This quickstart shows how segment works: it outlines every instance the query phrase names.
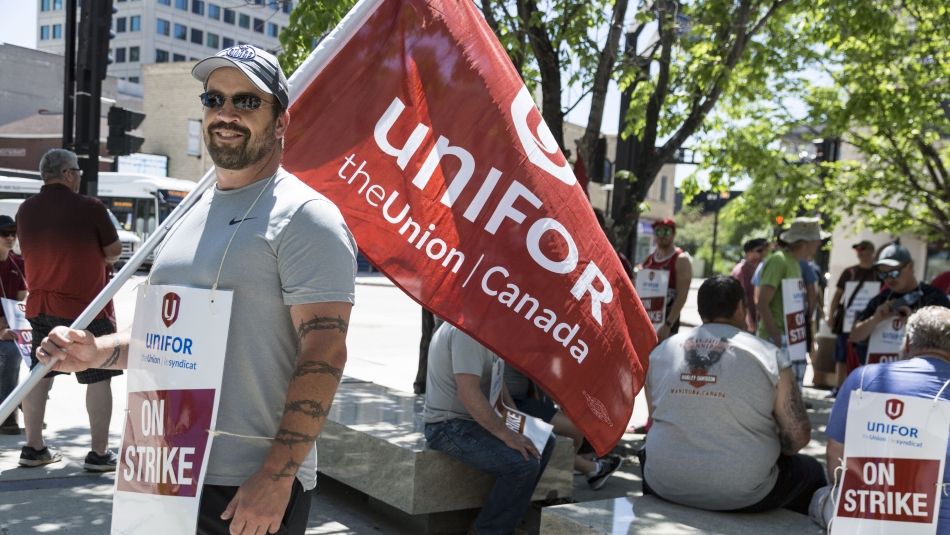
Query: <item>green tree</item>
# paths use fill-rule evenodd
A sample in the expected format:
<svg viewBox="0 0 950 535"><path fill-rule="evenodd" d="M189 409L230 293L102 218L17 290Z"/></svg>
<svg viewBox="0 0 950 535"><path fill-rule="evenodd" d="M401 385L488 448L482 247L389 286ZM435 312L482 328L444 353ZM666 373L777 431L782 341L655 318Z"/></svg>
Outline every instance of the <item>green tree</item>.
<svg viewBox="0 0 950 535"><path fill-rule="evenodd" d="M950 49L944 44L950 28L950 10L945 2L929 0L886 1L858 0L822 0L816 3L813 16L801 27L807 41L818 43L813 60L818 77L801 85L806 114L799 118L778 107L763 105L756 116L709 145L717 179L743 172L752 178L753 185L745 199L747 217L768 217L770 212L785 210L786 214L819 210L832 223L847 213L874 230L896 234L909 230L937 243L950 244L950 144L946 143L950 127ZM794 139L841 138L841 157L838 162L812 164L810 155L801 159Z"/></svg>
<svg viewBox="0 0 950 535"><path fill-rule="evenodd" d="M803 54L808 50L795 32L805 4L788 0L709 0L693 3L657 0L639 4L634 29L629 33L620 86L631 94L623 135L632 141L631 174L615 218L614 237L628 248L633 241L641 204L663 164L675 161L677 152L694 136L710 136L723 125L712 112L719 106L736 113L763 99L780 93L785 86L786 73L797 71Z"/></svg>

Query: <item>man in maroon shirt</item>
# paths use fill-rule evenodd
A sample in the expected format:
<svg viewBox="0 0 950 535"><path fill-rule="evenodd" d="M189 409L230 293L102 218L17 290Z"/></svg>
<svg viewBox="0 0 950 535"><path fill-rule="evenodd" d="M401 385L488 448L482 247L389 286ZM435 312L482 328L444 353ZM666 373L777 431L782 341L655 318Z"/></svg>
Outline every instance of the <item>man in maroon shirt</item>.
<svg viewBox="0 0 950 535"><path fill-rule="evenodd" d="M746 324L748 332L754 333L758 322L757 308L754 297L755 286L752 282L753 276L764 255L768 242L763 238L755 238L746 241L743 246L744 258L732 269L731 276L739 281L743 288L745 296L744 301L746 305Z"/></svg>
<svg viewBox="0 0 950 535"><path fill-rule="evenodd" d="M98 199L78 194L81 178L76 154L64 149L51 149L40 161L40 173L44 183L39 193L23 202L17 214L17 228L24 260L32 268L27 271L27 284L31 291L27 299L26 313L33 330L33 366L37 365L34 351L54 326L71 324L106 285L111 267L121 252L121 242L104 206ZM78 382L87 385L86 402L93 445L83 466L89 471L110 471L116 468L116 456L108 448L108 433L112 410L111 377L121 371L90 369L76 374ZM47 396L56 372L51 372L24 398L23 405L27 441L21 452L19 464L28 467L44 465L61 460L61 455L45 446L42 431ZM111 301L86 328L98 336L115 332Z"/></svg>

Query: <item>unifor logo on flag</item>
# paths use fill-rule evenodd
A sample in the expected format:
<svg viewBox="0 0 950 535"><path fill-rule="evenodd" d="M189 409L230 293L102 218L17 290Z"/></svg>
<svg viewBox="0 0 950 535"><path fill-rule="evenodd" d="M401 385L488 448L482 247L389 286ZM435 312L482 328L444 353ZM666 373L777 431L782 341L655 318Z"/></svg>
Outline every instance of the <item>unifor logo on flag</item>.
<svg viewBox="0 0 950 535"><path fill-rule="evenodd" d="M614 446L624 432L656 338L651 323L614 249L601 231L588 200L504 50L472 2L391 0L359 2L335 34L328 37L290 80L293 102L283 165L339 206L363 253L375 265L418 302L483 343L553 396L601 455Z"/></svg>

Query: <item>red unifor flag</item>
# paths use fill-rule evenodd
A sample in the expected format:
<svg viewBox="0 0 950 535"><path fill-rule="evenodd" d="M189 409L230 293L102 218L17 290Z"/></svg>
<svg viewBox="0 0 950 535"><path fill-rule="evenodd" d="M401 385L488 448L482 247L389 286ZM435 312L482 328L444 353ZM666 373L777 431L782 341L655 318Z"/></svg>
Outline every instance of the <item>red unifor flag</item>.
<svg viewBox="0 0 950 535"><path fill-rule="evenodd" d="M471 1L379 0L360 2L291 78L291 123L285 139L284 167L338 204L364 255L415 300L486 345L554 397L601 455L610 450L621 437L629 421L635 397L644 382L649 352L656 342L654 330L616 254L598 224L591 207L508 56Z"/></svg>

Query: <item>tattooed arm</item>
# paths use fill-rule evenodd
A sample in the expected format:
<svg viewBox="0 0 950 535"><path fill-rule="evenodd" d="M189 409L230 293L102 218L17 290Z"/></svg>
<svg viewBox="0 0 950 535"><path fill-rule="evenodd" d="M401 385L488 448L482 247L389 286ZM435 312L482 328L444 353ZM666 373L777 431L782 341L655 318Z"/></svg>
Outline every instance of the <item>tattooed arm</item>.
<svg viewBox="0 0 950 535"><path fill-rule="evenodd" d="M291 306L291 317L297 330L298 352L295 371L289 385L282 417L272 445L258 472L243 483L222 516L226 520L233 517L232 532L240 533L243 526L245 532L255 533L276 532L288 503L295 474L310 451L321 431L341 378L346 359L345 341L352 304L340 302Z"/></svg>
<svg viewBox="0 0 950 535"><path fill-rule="evenodd" d="M793 455L807 445L811 437L811 424L791 368L786 368L780 371L780 376L776 391L776 397L773 411L779 430L779 436L782 454Z"/></svg>
<svg viewBox="0 0 950 535"><path fill-rule="evenodd" d="M44 363L55 360L54 371L75 372L91 368L110 369L127 369L128 349L130 335L129 331L107 335L97 338L90 331L76 330L65 327L55 327L42 342L36 353L37 359Z"/></svg>

